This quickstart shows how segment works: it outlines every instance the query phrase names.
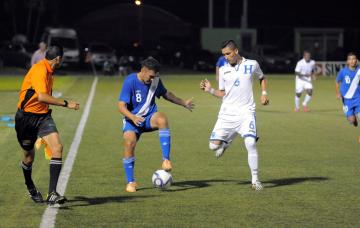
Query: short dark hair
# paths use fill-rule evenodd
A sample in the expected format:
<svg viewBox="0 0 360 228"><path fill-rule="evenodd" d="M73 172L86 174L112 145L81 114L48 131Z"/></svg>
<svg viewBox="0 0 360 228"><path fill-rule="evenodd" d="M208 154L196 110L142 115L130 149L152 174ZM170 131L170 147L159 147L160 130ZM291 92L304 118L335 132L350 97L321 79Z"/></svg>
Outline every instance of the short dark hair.
<svg viewBox="0 0 360 228"><path fill-rule="evenodd" d="M347 57L352 56L356 56L354 57L358 58L357 54L354 52L349 52L347 55Z"/></svg>
<svg viewBox="0 0 360 228"><path fill-rule="evenodd" d="M310 54L312 53L308 50L306 48L303 52L303 54L307 53Z"/></svg>
<svg viewBox="0 0 360 228"><path fill-rule="evenodd" d="M233 50L234 49L238 49L238 47L235 41L233 40L227 40L223 42L221 48L222 46L222 49L226 47L228 47Z"/></svg>
<svg viewBox="0 0 360 228"><path fill-rule="evenodd" d="M63 57L63 47L59 45L52 45L54 46L49 46L47 49L45 57L47 60L51 60L59 56L62 57Z"/></svg>
<svg viewBox="0 0 360 228"><path fill-rule="evenodd" d="M141 62L141 67L145 67L150 70L152 70L156 73L158 73L160 70L161 65L160 64L156 59L151 56L147 58Z"/></svg>

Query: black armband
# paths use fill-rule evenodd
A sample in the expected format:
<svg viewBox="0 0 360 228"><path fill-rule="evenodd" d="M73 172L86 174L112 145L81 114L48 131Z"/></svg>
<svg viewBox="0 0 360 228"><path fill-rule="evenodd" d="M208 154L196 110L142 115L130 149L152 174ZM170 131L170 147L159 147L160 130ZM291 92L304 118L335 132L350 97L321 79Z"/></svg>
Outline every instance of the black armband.
<svg viewBox="0 0 360 228"><path fill-rule="evenodd" d="M68 105L68 101L66 100L64 100L65 105L64 103L63 107L67 107Z"/></svg>

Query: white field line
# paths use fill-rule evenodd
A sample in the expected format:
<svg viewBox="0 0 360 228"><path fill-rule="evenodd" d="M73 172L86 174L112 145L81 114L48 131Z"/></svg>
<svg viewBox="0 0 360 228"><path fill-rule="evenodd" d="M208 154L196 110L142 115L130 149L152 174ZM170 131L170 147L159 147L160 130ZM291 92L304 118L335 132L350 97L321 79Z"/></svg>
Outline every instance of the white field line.
<svg viewBox="0 0 360 228"><path fill-rule="evenodd" d="M74 137L67 156L60 175L57 187L57 191L58 191L60 195L64 195L67 185L73 166L78 150L86 124L90 111L95 93L98 80L98 77L95 77L92 84L90 92L88 96L82 116L79 123ZM58 212L58 207L54 207L48 206L44 212L40 225L40 228L54 228L55 224L56 216Z"/></svg>

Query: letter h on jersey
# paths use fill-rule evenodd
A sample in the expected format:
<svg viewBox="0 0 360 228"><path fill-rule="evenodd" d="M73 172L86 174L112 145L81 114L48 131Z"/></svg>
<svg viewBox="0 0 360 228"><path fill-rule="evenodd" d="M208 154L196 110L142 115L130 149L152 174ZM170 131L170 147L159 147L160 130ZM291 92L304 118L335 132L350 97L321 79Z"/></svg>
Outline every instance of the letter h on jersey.
<svg viewBox="0 0 360 228"><path fill-rule="evenodd" d="M252 71L253 65L245 65L244 68L244 74L252 74Z"/></svg>

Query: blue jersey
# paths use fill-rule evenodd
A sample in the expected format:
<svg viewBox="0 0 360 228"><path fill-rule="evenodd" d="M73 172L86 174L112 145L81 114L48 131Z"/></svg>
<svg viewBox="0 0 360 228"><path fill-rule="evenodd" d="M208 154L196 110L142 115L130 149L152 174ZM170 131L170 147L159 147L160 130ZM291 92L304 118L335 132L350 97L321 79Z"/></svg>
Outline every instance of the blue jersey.
<svg viewBox="0 0 360 228"><path fill-rule="evenodd" d="M220 68L220 67L224 66L227 62L225 57L224 56L220 56L218 59L217 64L216 62L216 66Z"/></svg>
<svg viewBox="0 0 360 228"><path fill-rule="evenodd" d="M159 77L154 78L150 84L145 84L139 80L136 73L132 73L125 78L121 92L119 97L119 101L125 102L129 111L135 115L145 117L153 113L157 112L157 107L155 101L155 97L159 98L168 92L167 91Z"/></svg>
<svg viewBox="0 0 360 228"><path fill-rule="evenodd" d="M354 70L350 70L347 66L339 72L337 76L336 81L341 83L340 88L341 95L346 99L360 98L360 84L359 86L360 80L360 67L358 67Z"/></svg>

